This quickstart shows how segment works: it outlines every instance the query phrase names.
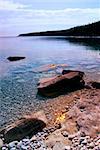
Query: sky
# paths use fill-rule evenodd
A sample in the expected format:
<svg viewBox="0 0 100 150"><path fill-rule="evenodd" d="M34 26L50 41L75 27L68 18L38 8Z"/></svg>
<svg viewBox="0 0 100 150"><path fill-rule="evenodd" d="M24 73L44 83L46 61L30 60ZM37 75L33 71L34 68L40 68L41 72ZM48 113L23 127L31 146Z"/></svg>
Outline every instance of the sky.
<svg viewBox="0 0 100 150"><path fill-rule="evenodd" d="M76 26L91 23L100 20L100 1L98 0L0 0L0 36L14 36L23 33L32 32L43 31L52 30L56 30L67 29Z"/></svg>

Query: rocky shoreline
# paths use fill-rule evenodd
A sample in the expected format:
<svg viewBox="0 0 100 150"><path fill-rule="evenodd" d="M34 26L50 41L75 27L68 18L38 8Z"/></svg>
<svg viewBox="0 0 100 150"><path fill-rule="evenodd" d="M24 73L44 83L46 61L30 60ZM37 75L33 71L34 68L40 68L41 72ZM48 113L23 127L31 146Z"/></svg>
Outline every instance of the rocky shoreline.
<svg viewBox="0 0 100 150"><path fill-rule="evenodd" d="M0 149L3 150L99 150L100 148L100 87L99 89L100 83L93 82L86 84L84 88L77 90L66 95L62 95L53 99L49 101L49 98L41 107L42 111L35 113L30 114L32 115L27 116L23 116L23 118L28 119L33 119L33 120L32 124L28 124L26 125L25 121L20 124L21 119L20 121L19 119L19 123L16 123L12 124L3 130L0 130ZM46 125L47 126L44 125L41 129L41 131L37 131L34 135L33 129L30 135L24 133L28 133L30 127L32 130L32 126L37 125L37 121L35 122L36 124L34 124L34 119L42 120ZM20 135L23 133L23 137L19 138L18 138L17 134ZM39 129L41 126L41 122L39 122ZM24 130L19 130L21 128ZM11 138L7 139L11 136ZM12 137L15 136L15 138Z"/></svg>
<svg viewBox="0 0 100 150"><path fill-rule="evenodd" d="M100 95L100 90L94 89L83 89L85 90L78 91L73 94L73 93L68 96L64 99L64 101L60 107L59 103L61 103L61 99L57 101L56 105L55 103L57 109L55 111L55 105L51 110L52 114L48 113L46 115L48 119L50 115L51 116L53 116L55 112L56 113L54 117L50 120L48 120L47 127L45 128L40 132L39 132L31 137L25 137L25 138L18 141L13 141L9 143L1 142L4 141L3 135L0 135L2 140L0 140L0 143L2 147L2 150L28 150L26 149L35 150L99 150L100 148L100 128L99 124L100 122L100 118L98 115L100 114L99 110L100 106L98 103ZM74 121L77 121L78 118L75 118L75 120L72 118L74 113L78 112L77 108L80 102L84 102L81 104L81 108L80 123L81 123L85 115L86 120L85 120L84 124L81 125L83 129L81 131L80 129ZM87 106L91 108L91 109L91 113L89 114L88 110L81 109L83 104L86 99L88 99L88 102L86 101ZM66 105L68 97L71 97L69 96L73 96L74 101L73 102ZM52 103L52 102L46 105L50 105L49 106L49 110ZM48 106L44 108L46 109L44 110L48 109ZM94 109L93 105L94 106L96 107ZM92 107L91 107L91 103L92 103ZM70 115L70 117L67 116ZM90 132L85 132L88 131Z"/></svg>
<svg viewBox="0 0 100 150"><path fill-rule="evenodd" d="M8 144L4 144L2 148L2 150L34 150L99 150L100 148L100 136L99 134L96 138L92 138L89 136L85 136L80 134L79 132L75 134L68 134L68 132L66 131L61 131L61 129L55 129L55 127L50 127L45 129L41 132L40 132L34 136L30 139L28 137L23 139L18 142L19 141L14 141ZM51 135L52 139L50 137Z"/></svg>

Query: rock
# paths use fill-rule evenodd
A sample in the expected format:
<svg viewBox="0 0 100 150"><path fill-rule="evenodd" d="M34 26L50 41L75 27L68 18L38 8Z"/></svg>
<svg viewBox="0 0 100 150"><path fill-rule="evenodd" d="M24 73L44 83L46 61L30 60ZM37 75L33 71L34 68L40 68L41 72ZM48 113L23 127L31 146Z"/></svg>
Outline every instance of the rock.
<svg viewBox="0 0 100 150"><path fill-rule="evenodd" d="M32 115L28 116L26 116L23 118L10 125L5 128L5 131L3 128L4 134L4 138L6 143L11 142L15 140L20 140L27 136L30 136L31 134L33 135L40 131L45 127L46 127L47 120L46 119L45 115L43 111L39 111L41 112L38 112Z"/></svg>
<svg viewBox="0 0 100 150"><path fill-rule="evenodd" d="M59 69L60 68L65 68L69 65L63 64L47 64L49 65L44 65L34 69L33 72L37 73L38 72L45 72Z"/></svg>
<svg viewBox="0 0 100 150"><path fill-rule="evenodd" d="M37 138L35 135L31 137L33 138L30 139L30 141L34 142Z"/></svg>
<svg viewBox="0 0 100 150"><path fill-rule="evenodd" d="M83 88L85 83L83 79L84 73L76 71L72 71L68 72L69 73L63 75L57 76L50 78L40 80L40 82L38 84L38 94L42 95L43 96L51 97L55 96L54 97L66 92L70 92L75 90Z"/></svg>
<svg viewBox="0 0 100 150"><path fill-rule="evenodd" d="M91 85L93 88L100 89L100 82L92 82Z"/></svg>
<svg viewBox="0 0 100 150"><path fill-rule="evenodd" d="M67 131L62 131L62 135L65 137L69 137L67 136L69 135Z"/></svg>
<svg viewBox="0 0 100 150"><path fill-rule="evenodd" d="M21 148L23 150L27 150L31 147L23 145L22 145Z"/></svg>
<svg viewBox="0 0 100 150"><path fill-rule="evenodd" d="M0 149L3 145L3 142L1 138L0 141Z"/></svg>
<svg viewBox="0 0 100 150"><path fill-rule="evenodd" d="M75 105L71 108L67 114L71 120L75 120L76 122L76 126L78 131L80 131L81 136L85 136L86 135L92 137L98 136L97 135L100 131L100 118L99 120L100 116L99 118L100 110L100 101L99 97L95 96L95 101L93 96L93 99L89 98L85 98L81 97ZM83 108L81 109L85 111L81 111L80 107L81 108ZM68 120L67 121L68 123Z"/></svg>
<svg viewBox="0 0 100 150"><path fill-rule="evenodd" d="M10 150L16 150L16 147L12 147L14 148L10 148Z"/></svg>
<svg viewBox="0 0 100 150"><path fill-rule="evenodd" d="M19 150L22 144L23 144L21 140L17 145L17 147Z"/></svg>
<svg viewBox="0 0 100 150"><path fill-rule="evenodd" d="M23 139L22 141L25 146L29 145L30 144L30 140L28 139Z"/></svg>
<svg viewBox="0 0 100 150"><path fill-rule="evenodd" d="M100 138L99 140L95 142L96 147L97 146L100 145Z"/></svg>
<svg viewBox="0 0 100 150"><path fill-rule="evenodd" d="M1 150L10 150L5 146L1 148L3 149Z"/></svg>
<svg viewBox="0 0 100 150"><path fill-rule="evenodd" d="M94 143L92 142L89 144L89 148L93 149L94 147Z"/></svg>
<svg viewBox="0 0 100 150"><path fill-rule="evenodd" d="M52 141L48 141L47 140L46 145L48 148L52 148L55 144L55 141L51 140Z"/></svg>
<svg viewBox="0 0 100 150"><path fill-rule="evenodd" d="M25 59L25 57L19 56L11 56L7 58L9 61L16 61L20 60Z"/></svg>
<svg viewBox="0 0 100 150"><path fill-rule="evenodd" d="M11 148L15 147L18 143L18 141L14 141L10 143L9 143L8 147L9 145L9 148Z"/></svg>
<svg viewBox="0 0 100 150"><path fill-rule="evenodd" d="M65 146L64 150L71 150L71 146Z"/></svg>
<svg viewBox="0 0 100 150"><path fill-rule="evenodd" d="M87 140L85 139L81 142L83 145L87 145Z"/></svg>
<svg viewBox="0 0 100 150"><path fill-rule="evenodd" d="M79 143L81 144L85 139L84 137L80 137Z"/></svg>
<svg viewBox="0 0 100 150"><path fill-rule="evenodd" d="M74 70L63 70L62 73L63 75L66 74L74 72L81 74L79 75L81 76L85 75L83 74L85 73L80 71Z"/></svg>
<svg viewBox="0 0 100 150"><path fill-rule="evenodd" d="M68 137L69 140L71 140L75 138L76 136L76 134L70 134Z"/></svg>
<svg viewBox="0 0 100 150"><path fill-rule="evenodd" d="M64 144L60 142L56 142L56 143L53 148L53 150L64 150L65 145Z"/></svg>

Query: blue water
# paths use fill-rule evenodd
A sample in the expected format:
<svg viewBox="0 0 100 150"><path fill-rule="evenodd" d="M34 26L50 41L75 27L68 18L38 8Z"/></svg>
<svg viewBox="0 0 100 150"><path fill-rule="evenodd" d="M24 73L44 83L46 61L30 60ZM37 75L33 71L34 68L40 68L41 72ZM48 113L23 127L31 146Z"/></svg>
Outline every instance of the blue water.
<svg viewBox="0 0 100 150"><path fill-rule="evenodd" d="M46 100L41 98L37 95L37 84L39 79L43 77L47 77L55 75L55 70L53 71L45 72L37 73L39 72L34 72L37 68L43 65L50 64L68 64L68 69L75 69L79 70L84 71L89 74L96 74L98 77L100 74L100 43L99 39L89 39L77 40L73 39L71 40L64 37L10 37L6 37L4 38L0 38L0 125L1 125L14 119L19 117L23 114L36 110L41 106L42 101ZM6 58L10 56L24 56L27 58L26 59L14 62L9 62Z"/></svg>

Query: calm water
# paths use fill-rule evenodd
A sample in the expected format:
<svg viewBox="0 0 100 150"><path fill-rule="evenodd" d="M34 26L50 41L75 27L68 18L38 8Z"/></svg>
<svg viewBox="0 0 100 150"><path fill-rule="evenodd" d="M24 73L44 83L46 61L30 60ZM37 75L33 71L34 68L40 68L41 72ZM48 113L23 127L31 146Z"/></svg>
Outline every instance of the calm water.
<svg viewBox="0 0 100 150"><path fill-rule="evenodd" d="M10 38L0 38L0 125L7 122L12 119L20 116L24 113L29 113L27 112L33 111L40 107L44 99L41 98L37 96L37 88L36 88L38 80L43 77L53 76L55 73L55 71L51 71L44 73L35 73L35 68L39 67L46 64L68 64L68 69L78 69L84 71L89 74L96 74L99 78L100 72L100 43L99 39L67 39L63 37L54 37L56 38L50 37L14 37ZM27 58L25 59L20 61L14 62L9 62L6 58L10 56L16 56L16 55L20 56L24 56Z"/></svg>

